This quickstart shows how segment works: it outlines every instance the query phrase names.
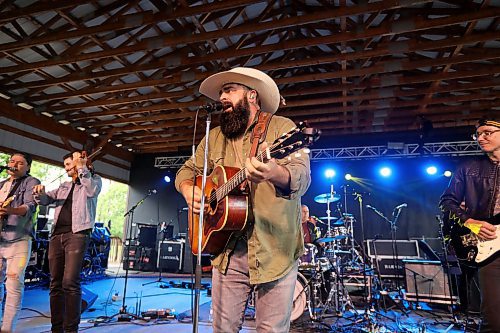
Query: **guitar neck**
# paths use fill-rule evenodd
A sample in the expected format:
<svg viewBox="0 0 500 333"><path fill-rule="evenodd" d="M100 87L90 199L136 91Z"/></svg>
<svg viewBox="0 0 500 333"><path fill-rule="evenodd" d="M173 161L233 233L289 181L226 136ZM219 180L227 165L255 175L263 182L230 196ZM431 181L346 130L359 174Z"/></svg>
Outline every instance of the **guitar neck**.
<svg viewBox="0 0 500 333"><path fill-rule="evenodd" d="M243 167L232 177L225 183L217 189L215 193L215 197L211 196L209 201L216 200L218 202L225 197L241 184L243 183L246 178L246 169L247 168ZM267 153L261 151L256 157L258 161L263 162L267 162L265 158Z"/></svg>

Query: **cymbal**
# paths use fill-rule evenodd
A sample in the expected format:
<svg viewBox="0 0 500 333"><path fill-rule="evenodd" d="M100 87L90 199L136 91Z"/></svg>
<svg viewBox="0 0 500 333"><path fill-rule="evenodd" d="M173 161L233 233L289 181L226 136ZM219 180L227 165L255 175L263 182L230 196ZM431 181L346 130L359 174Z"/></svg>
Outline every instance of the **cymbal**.
<svg viewBox="0 0 500 333"><path fill-rule="evenodd" d="M324 243L331 242L343 239L347 237L348 236L342 235L337 235L339 236L328 237L330 236L317 239L317 242Z"/></svg>
<svg viewBox="0 0 500 333"><path fill-rule="evenodd" d="M340 200L340 195L328 193L323 193L325 194L320 194L314 197L314 201L318 203L323 204L329 202L335 202Z"/></svg>
<svg viewBox="0 0 500 333"><path fill-rule="evenodd" d="M337 255L341 255L350 254L350 251L344 250L326 250L325 252L325 256L326 255L335 253Z"/></svg>
<svg viewBox="0 0 500 333"><path fill-rule="evenodd" d="M336 217L321 217L318 219L326 221L330 221L330 225L333 226L340 226L344 225L344 221L342 220L338 220L338 218ZM329 222L325 223L323 224L329 224L327 223ZM334 221L336 222L331 222Z"/></svg>

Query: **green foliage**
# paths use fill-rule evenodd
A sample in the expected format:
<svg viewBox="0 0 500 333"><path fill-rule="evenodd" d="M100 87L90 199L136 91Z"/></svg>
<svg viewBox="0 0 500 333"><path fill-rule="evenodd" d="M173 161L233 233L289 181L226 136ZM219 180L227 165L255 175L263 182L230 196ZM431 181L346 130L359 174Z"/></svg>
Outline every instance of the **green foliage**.
<svg viewBox="0 0 500 333"><path fill-rule="evenodd" d="M122 237L123 233L124 215L126 212L128 185L106 179L103 179L103 188L98 199L96 221L104 222L106 226L108 221L111 220L111 234L114 236ZM38 178L48 191L57 188L61 183L69 180L63 167L61 162L61 166L56 166L36 161L33 161L30 172L32 176ZM0 165L6 165L11 156L0 152ZM7 171L0 172L0 179L4 179L8 177Z"/></svg>
<svg viewBox="0 0 500 333"><path fill-rule="evenodd" d="M104 222L106 226L109 220L111 223L111 234L114 236L123 237L123 226L125 221L124 214L126 213L126 209L128 186L118 182L110 181L111 183L108 189L105 193L101 193L98 200L96 221Z"/></svg>

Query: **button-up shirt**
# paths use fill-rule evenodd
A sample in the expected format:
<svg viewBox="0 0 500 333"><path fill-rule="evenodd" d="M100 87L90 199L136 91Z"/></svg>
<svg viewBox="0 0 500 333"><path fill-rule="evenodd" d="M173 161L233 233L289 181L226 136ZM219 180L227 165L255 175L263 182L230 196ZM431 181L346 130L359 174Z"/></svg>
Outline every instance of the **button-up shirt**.
<svg viewBox="0 0 500 333"><path fill-rule="evenodd" d="M310 163L308 154L302 153L298 154L293 153L286 158L278 159L277 163L287 169L290 174L290 189L286 193L268 181L257 184L251 183L249 197L249 212L247 220L246 236L248 244L248 259L250 279L250 283L257 284L277 280L288 273L302 253L304 248L301 224L301 204L300 199L310 185ZM232 144L222 133L220 127L212 129L209 135L208 168L209 174L217 165L242 168L241 161L245 161L251 148L251 132L258 120L254 120L252 124L245 132L242 140L236 144ZM193 179L193 174L200 175L203 168L203 161L205 146L205 138L197 147L194 160L190 159L178 171L176 177L176 185L177 191L184 180ZM273 116L269 124L265 141L270 144L284 133L296 126L290 119L278 116ZM223 251L212 260L212 264L223 273L226 271L230 254L236 245L240 233L234 233ZM234 151L237 146L242 147L241 151Z"/></svg>

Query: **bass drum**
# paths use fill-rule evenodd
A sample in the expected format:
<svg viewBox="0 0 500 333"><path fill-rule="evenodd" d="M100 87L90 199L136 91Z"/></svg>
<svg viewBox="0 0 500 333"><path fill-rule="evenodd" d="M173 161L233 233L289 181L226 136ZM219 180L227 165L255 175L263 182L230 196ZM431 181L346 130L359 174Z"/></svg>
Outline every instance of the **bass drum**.
<svg viewBox="0 0 500 333"><path fill-rule="evenodd" d="M310 288L307 279L299 272L297 275L297 280L295 286L291 315L291 320L292 322L299 318L303 314L306 309L308 305L308 301L310 296Z"/></svg>

